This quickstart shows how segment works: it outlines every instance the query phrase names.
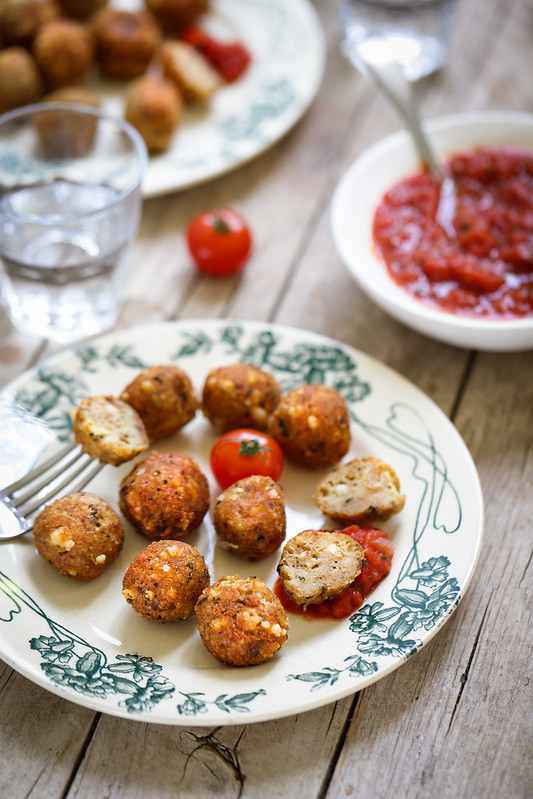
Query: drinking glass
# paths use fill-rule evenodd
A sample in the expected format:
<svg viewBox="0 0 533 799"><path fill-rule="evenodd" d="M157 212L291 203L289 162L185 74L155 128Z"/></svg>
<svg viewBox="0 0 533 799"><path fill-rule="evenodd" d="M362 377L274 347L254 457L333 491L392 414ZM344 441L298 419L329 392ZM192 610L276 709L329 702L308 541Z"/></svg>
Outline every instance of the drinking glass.
<svg viewBox="0 0 533 799"><path fill-rule="evenodd" d="M124 121L92 107L61 103L42 103L24 107L0 116L0 287L2 298L15 327L25 333L36 334L58 342L69 342L96 334L114 325L125 297L128 273L128 258L132 242L137 233L142 205L141 185L147 162L146 147L136 130Z"/></svg>
<svg viewBox="0 0 533 799"><path fill-rule="evenodd" d="M414 81L435 71L443 65L447 57L455 0L340 0L340 14L345 33L344 49L354 64L364 71L364 63L378 63L383 60L394 60L400 65L406 78L410 81Z"/></svg>

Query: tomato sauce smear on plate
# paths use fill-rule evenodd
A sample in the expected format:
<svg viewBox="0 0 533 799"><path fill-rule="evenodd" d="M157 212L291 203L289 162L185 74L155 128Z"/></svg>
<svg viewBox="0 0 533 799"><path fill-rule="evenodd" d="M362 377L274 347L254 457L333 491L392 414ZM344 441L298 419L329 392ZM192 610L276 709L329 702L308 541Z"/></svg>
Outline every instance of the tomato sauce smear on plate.
<svg viewBox="0 0 533 799"><path fill-rule="evenodd" d="M294 602L286 593L280 578L276 580L274 591L284 607L289 612L302 615L308 618L341 619L348 617L359 608L374 589L389 573L392 565L393 547L388 535L382 530L367 526L351 525L339 531L350 536L362 546L365 554L365 563L358 577L336 597L315 605L300 605Z"/></svg>
<svg viewBox="0 0 533 799"><path fill-rule="evenodd" d="M405 290L425 304L461 316L496 319L514 319L533 315L533 149L510 147L485 147L452 155L447 165L455 184L454 237L449 237L436 220L439 192L439 181L427 170L411 176L392 187L384 196L374 216L373 233L376 251L385 263L393 280Z"/></svg>

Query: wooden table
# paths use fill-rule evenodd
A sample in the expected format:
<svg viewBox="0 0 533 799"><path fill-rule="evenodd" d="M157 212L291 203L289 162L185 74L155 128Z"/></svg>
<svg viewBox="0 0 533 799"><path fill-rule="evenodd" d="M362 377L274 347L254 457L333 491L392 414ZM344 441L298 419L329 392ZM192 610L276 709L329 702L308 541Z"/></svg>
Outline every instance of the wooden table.
<svg viewBox="0 0 533 799"><path fill-rule="evenodd" d="M314 0L324 27L328 51L327 69L317 98L303 120L280 143L245 167L208 185L146 201L122 327L158 320L215 317L269 320L330 335L383 361L418 385L447 414L465 439L479 471L486 501L486 532L479 564L466 596L449 622L425 648L400 668L358 694L322 708L282 720L214 729L147 725L96 713L46 692L0 662L0 795L14 799L189 797L440 797L519 798L533 795L531 676L531 520L533 516L533 352L494 354L457 349L420 336L387 317L360 292L334 249L329 220L330 201L337 182L349 163L370 144L401 126L393 110L338 52L339 28L332 0ZM498 108L533 111L533 5L525 0L460 0L448 68L416 86L422 112L427 118L455 111ZM221 282L202 278L192 269L184 247L183 228L192 214L216 203L237 207L250 220L258 240L254 257L241 278ZM4 314L0 315L2 385L55 351L49 344L13 332Z"/></svg>

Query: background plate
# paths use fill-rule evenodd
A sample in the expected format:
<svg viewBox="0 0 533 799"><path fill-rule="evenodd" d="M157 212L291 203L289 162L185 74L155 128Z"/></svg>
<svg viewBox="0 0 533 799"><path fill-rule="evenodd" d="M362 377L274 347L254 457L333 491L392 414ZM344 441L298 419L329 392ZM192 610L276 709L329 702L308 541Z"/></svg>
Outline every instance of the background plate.
<svg viewBox="0 0 533 799"><path fill-rule="evenodd" d="M232 669L216 662L202 645L193 619L160 626L137 615L121 596L122 577L130 562L148 543L127 525L123 552L108 571L91 583L75 582L54 572L35 552L31 536L0 544L0 654L14 669L45 688L75 702L106 713L147 722L192 725L224 725L262 721L305 711L354 693L392 671L424 645L441 628L465 593L480 551L484 507L477 473L466 447L452 424L427 396L395 372L362 353L334 341L303 331L258 323L209 320L167 323L112 333L50 361L19 378L2 392L0 400L14 400L50 425L58 441L70 435L69 411L87 394L119 393L144 366L176 362L188 373L200 393L209 368L244 360L273 372L284 390L306 382L323 382L339 389L349 405L353 443L346 459L364 454L379 456L395 467L407 500L402 513L382 524L395 545L393 569L360 610L344 621L309 620L291 615L289 641L272 660L259 666ZM289 537L306 528L333 528L313 505L314 488L323 473L286 465L280 481L286 496ZM214 580L226 574L256 574L273 587L279 553L253 564L218 547L209 517L187 540L203 552ZM213 504L218 491L209 471L209 453L217 435L200 414L178 434L156 445L159 451L183 451L195 457L209 478ZM133 464L105 468L89 487L118 509L118 483ZM23 466L14 442L10 442L18 477Z"/></svg>
<svg viewBox="0 0 533 799"><path fill-rule="evenodd" d="M321 26L314 8L305 0L212 0L212 11L198 21L199 25L223 40L239 40L251 51L252 61L246 73L233 84L222 87L205 108L188 108L170 147L165 153L151 157L143 185L144 197L151 197L190 187L221 175L254 158L276 142L296 123L308 107L317 92L324 70L325 48ZM92 85L102 94L106 109L120 116L124 113L126 82L99 81ZM112 6L137 11L145 6L140 0L114 0Z"/></svg>

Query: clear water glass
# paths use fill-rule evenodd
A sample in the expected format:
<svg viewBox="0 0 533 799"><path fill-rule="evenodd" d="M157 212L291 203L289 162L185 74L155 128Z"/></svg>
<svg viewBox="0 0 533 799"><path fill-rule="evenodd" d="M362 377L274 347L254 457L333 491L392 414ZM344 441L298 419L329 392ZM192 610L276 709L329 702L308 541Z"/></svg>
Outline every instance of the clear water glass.
<svg viewBox="0 0 533 799"><path fill-rule="evenodd" d="M444 65L447 57L455 0L340 0L340 13L345 37L343 46L351 61L363 71L365 63L378 63L384 60L395 60L401 67L406 78L412 82L432 73Z"/></svg>
<svg viewBox="0 0 533 799"><path fill-rule="evenodd" d="M130 248L137 233L142 205L141 186L147 163L146 147L138 134L127 122L90 107L43 103L16 110L0 117L0 284L2 299L15 326L21 331L64 343L81 339L112 327L116 321L126 295Z"/></svg>

